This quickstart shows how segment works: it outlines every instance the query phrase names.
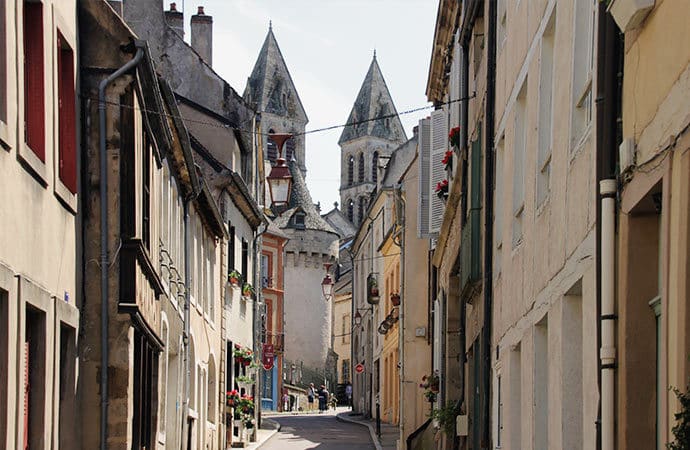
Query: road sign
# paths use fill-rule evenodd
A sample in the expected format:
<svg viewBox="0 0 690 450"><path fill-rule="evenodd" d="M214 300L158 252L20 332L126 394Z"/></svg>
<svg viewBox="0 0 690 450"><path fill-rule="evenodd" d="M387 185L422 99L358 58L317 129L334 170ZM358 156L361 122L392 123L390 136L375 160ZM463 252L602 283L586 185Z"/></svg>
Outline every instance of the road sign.
<svg viewBox="0 0 690 450"><path fill-rule="evenodd" d="M364 365L360 363L355 366L355 369L356 373L360 374L364 372Z"/></svg>
<svg viewBox="0 0 690 450"><path fill-rule="evenodd" d="M262 351L262 364L265 370L271 370L274 365L274 346L271 344L263 344Z"/></svg>

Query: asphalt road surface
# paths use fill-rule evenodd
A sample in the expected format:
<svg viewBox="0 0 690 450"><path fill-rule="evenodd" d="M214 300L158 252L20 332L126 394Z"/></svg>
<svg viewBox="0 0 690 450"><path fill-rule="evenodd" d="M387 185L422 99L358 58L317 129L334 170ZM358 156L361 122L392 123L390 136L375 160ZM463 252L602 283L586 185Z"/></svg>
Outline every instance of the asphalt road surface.
<svg viewBox="0 0 690 450"><path fill-rule="evenodd" d="M376 449L372 442L368 428L361 425L338 421L334 415L315 415L283 416L275 416L270 419L281 424L281 430L262 446L260 450L308 450L312 449L325 450L371 450Z"/></svg>

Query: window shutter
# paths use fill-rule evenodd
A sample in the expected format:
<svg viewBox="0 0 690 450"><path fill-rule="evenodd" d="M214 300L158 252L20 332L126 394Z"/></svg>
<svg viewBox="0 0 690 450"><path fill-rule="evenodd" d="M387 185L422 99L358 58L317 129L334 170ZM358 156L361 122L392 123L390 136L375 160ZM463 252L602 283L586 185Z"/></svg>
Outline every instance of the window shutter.
<svg viewBox="0 0 690 450"><path fill-rule="evenodd" d="M419 198L417 220L417 237L422 238L429 236L429 206L430 196L434 192L430 192L429 171L430 145L431 145L430 136L430 119L426 118L419 121L418 138L418 152L419 156L418 171L418 190Z"/></svg>
<svg viewBox="0 0 690 450"><path fill-rule="evenodd" d="M429 214L429 232L436 235L440 230L443 219L443 214L445 206L444 201L435 194L435 186L446 178L447 174L443 162L444 154L448 147L448 116L446 111L442 110L438 110L431 113L431 125L430 130L431 146L429 180L430 189Z"/></svg>
<svg viewBox="0 0 690 450"><path fill-rule="evenodd" d="M25 340L24 347L24 391L23 414L23 427L24 431L23 442L23 449L29 449L29 406L30 384L29 378L30 378L29 360L30 356L30 342Z"/></svg>
<svg viewBox="0 0 690 450"><path fill-rule="evenodd" d="M57 48L58 82L59 140L59 177L72 194L77 192L77 167L76 144L76 103L74 73L74 63L72 50L64 40L58 33Z"/></svg>
<svg viewBox="0 0 690 450"><path fill-rule="evenodd" d="M42 3L24 2L24 21L23 25L24 35L23 41L24 45L24 91L25 141L42 162L45 162L45 120L44 103L45 99L44 90L44 60Z"/></svg>

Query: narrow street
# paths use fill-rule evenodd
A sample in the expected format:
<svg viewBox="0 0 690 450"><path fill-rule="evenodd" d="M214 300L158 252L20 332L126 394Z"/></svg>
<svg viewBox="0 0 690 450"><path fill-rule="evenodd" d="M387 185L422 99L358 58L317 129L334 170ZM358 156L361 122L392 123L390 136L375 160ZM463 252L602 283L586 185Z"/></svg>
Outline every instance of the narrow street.
<svg viewBox="0 0 690 450"><path fill-rule="evenodd" d="M364 426L338 421L333 413L322 415L317 414L301 415L289 415L273 416L269 418L281 424L281 431L274 436L260 448L264 450L306 450L312 449L327 450L369 450L374 448L368 429Z"/></svg>

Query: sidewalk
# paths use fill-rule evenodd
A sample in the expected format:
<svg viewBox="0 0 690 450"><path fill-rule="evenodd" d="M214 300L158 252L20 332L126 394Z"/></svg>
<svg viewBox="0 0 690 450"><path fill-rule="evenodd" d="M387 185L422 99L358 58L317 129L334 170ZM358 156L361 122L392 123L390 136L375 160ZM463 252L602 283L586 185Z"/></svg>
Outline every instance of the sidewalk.
<svg viewBox="0 0 690 450"><path fill-rule="evenodd" d="M256 442L249 443L244 449L253 450L260 448L264 444L280 430L280 425L276 422L266 418L262 418L262 428L257 429L257 437Z"/></svg>
<svg viewBox="0 0 690 450"><path fill-rule="evenodd" d="M397 447L397 442L399 438L399 428L400 427L381 422L381 435L380 440L376 434L376 423L374 419L365 419L364 416L349 411L337 414L336 418L341 421L359 424L368 427L370 432L371 437L377 450L395 450Z"/></svg>

